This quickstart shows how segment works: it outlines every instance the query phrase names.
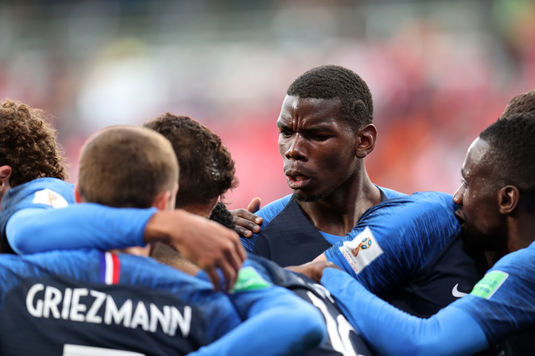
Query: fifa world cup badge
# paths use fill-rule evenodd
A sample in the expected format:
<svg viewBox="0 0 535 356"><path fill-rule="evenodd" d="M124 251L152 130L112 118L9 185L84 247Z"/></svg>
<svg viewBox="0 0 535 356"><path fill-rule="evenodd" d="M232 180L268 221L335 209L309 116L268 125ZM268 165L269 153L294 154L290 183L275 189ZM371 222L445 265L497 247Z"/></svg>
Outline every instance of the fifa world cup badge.
<svg viewBox="0 0 535 356"><path fill-rule="evenodd" d="M344 243L339 249L351 267L357 274L361 271L383 253L383 251L373 235L372 231L367 226L363 231L356 236L353 240L344 242Z"/></svg>

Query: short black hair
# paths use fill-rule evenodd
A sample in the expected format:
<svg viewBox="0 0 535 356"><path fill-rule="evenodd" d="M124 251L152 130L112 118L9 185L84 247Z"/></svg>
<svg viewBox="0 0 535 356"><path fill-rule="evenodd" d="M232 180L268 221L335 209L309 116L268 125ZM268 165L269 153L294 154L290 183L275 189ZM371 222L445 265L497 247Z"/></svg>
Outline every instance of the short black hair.
<svg viewBox="0 0 535 356"><path fill-rule="evenodd" d="M366 83L358 74L344 67L333 65L324 65L312 69L299 76L290 86L287 91L287 95L296 96L303 98L332 99L337 98L341 101L341 113L343 118L348 121L353 128L359 128L366 124L372 123L373 119L373 105L371 93Z"/></svg>
<svg viewBox="0 0 535 356"><path fill-rule="evenodd" d="M521 192L521 199L530 206L534 205L535 191L535 139L535 112L527 113L528 112L500 118L480 133L479 137L490 145L494 161L500 170L503 183L515 185ZM522 197L527 197L528 201Z"/></svg>
<svg viewBox="0 0 535 356"><path fill-rule="evenodd" d="M225 193L228 190L237 186L237 179L235 175L235 166L230 154L217 135L198 122L186 116L178 116L170 113L166 113L144 124L145 127L152 129L164 136L170 141L178 160L180 168L179 189L176 201L176 208L181 208L189 204L205 204Z"/></svg>
<svg viewBox="0 0 535 356"><path fill-rule="evenodd" d="M215 221L224 226L231 229L235 229L236 226L233 217L232 213L231 213L223 202L217 202L217 203L211 213L209 219Z"/></svg>
<svg viewBox="0 0 535 356"><path fill-rule="evenodd" d="M512 98L507 105L501 117L507 117L515 114L524 113L528 113L532 112L535 113L535 91L530 91L518 95Z"/></svg>

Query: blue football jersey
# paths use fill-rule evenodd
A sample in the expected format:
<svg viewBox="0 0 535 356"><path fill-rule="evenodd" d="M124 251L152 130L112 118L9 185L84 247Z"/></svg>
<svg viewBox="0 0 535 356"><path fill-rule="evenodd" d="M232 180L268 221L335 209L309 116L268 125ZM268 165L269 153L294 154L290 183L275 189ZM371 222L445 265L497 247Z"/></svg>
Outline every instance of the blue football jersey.
<svg viewBox="0 0 535 356"><path fill-rule="evenodd" d="M185 354L215 340L242 322L230 301L223 293L214 293L211 284L185 274L146 258L122 254L118 255L93 251L53 252L28 256L0 255L0 355L56 355L67 354L67 350L89 350L93 347L117 350L128 350L148 355Z"/></svg>
<svg viewBox="0 0 535 356"><path fill-rule="evenodd" d="M374 293L401 309L415 315L426 316L434 314L443 307L470 292L475 283L482 277L487 267L483 256L470 256L464 251L459 223L454 215L455 205L450 194L434 192L424 192L389 200L372 207L362 216L354 230L353 237L338 243L325 252L327 259L338 265Z"/></svg>
<svg viewBox="0 0 535 356"><path fill-rule="evenodd" d="M528 247L508 254L499 260L485 275L482 280L478 282L469 295L451 305L462 309L476 320L484 331L489 342L495 342L520 330L531 329L531 335L535 335L534 329L535 325L535 242ZM530 341L533 345L533 336Z"/></svg>
<svg viewBox="0 0 535 356"><path fill-rule="evenodd" d="M3 248L3 252L14 253L6 237L6 226L8 221L11 216L22 209L35 208L41 209L62 208L74 203L73 185L56 178L39 178L12 188L3 196L1 201L0 224L1 243Z"/></svg>
<svg viewBox="0 0 535 356"><path fill-rule="evenodd" d="M255 254L269 259L284 267L308 262L315 258L329 248L335 243L353 235L352 231L346 236L339 236L322 232L315 227L304 213L293 195L289 195L269 204L257 213L263 218L262 229L259 234L248 239L242 238L242 244ZM405 195L394 191L380 187L383 201Z"/></svg>
<svg viewBox="0 0 535 356"><path fill-rule="evenodd" d="M350 324L337 305L334 299L326 288L303 275L292 272L279 266L273 262L257 256L251 255L245 263L254 267L262 276L266 280L274 284L290 290L301 298L315 307L321 312L327 329L327 337L321 345L307 352L306 356L312 356L340 355L349 356L353 355L368 356L373 354L364 341L355 329Z"/></svg>
<svg viewBox="0 0 535 356"><path fill-rule="evenodd" d="M531 355L535 353L535 345L533 341L535 334L535 267L535 242L528 247L505 256L497 262L475 286L471 292L428 318L418 318L402 312L371 293L347 273L329 267L323 272L322 282L334 296L353 326L357 328L375 349L382 354L405 354L462 355L484 350L484 355Z"/></svg>
<svg viewBox="0 0 535 356"><path fill-rule="evenodd" d="M55 355L104 354L105 350L126 350L144 355L170 355L191 353L195 355L246 355L259 350L270 355L301 353L318 345L325 335L320 313L285 289L274 286L266 281L250 266L240 269L238 280L231 293L214 292L211 282L187 275L149 258L88 250L84 251L57 251L26 256L0 255L0 354L11 355ZM251 342L252 337L262 332L263 337ZM232 300L240 302L237 309Z"/></svg>

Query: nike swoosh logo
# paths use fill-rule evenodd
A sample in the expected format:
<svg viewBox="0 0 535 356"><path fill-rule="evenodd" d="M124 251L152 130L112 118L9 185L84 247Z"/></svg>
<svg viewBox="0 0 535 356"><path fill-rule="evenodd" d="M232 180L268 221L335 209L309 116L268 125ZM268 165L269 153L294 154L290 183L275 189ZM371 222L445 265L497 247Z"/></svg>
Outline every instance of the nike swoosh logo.
<svg viewBox="0 0 535 356"><path fill-rule="evenodd" d="M453 287L452 291L452 295L456 298L460 298L468 294L469 293L465 293L458 290L458 283Z"/></svg>

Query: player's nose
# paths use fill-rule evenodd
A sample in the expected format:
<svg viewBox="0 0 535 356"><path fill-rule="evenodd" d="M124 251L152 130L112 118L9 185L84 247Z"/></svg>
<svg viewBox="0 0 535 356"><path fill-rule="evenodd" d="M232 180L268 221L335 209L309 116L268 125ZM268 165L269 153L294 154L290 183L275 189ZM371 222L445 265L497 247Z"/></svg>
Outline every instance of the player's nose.
<svg viewBox="0 0 535 356"><path fill-rule="evenodd" d="M296 134L289 140L287 148L285 154L286 159L304 160L306 156L304 148L304 141L302 137L298 134Z"/></svg>
<svg viewBox="0 0 535 356"><path fill-rule="evenodd" d="M464 204L462 204L464 189L464 185L461 185L456 191L453 196L453 200L457 205L461 206Z"/></svg>

